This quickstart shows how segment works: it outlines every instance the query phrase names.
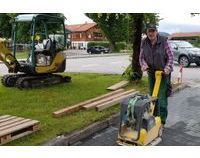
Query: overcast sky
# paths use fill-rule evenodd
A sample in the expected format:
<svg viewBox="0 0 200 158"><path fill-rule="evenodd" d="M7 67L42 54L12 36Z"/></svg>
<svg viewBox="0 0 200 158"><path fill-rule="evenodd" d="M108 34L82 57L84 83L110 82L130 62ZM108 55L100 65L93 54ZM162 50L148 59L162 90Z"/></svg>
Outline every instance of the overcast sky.
<svg viewBox="0 0 200 158"><path fill-rule="evenodd" d="M85 13L64 13L65 17L67 18L66 23L66 24L70 25L71 24L78 24L85 23L87 21L88 22L92 22L92 20L88 18L88 17L83 14Z"/></svg>
<svg viewBox="0 0 200 158"><path fill-rule="evenodd" d="M200 31L200 15L195 15L197 16L192 17L190 13L159 13L160 17L164 19L160 21L159 26L159 31L171 33L178 32L189 32ZM67 19L66 24L78 24L88 22L92 22L92 20L88 18L83 14L85 13L64 13Z"/></svg>

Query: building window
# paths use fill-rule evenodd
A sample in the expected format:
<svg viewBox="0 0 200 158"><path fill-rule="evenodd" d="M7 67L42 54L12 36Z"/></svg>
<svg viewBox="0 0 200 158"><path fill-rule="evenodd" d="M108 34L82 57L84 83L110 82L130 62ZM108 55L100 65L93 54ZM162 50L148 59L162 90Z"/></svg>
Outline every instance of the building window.
<svg viewBox="0 0 200 158"><path fill-rule="evenodd" d="M74 34L72 34L72 38L76 38L76 35Z"/></svg>
<svg viewBox="0 0 200 158"><path fill-rule="evenodd" d="M89 33L88 38L91 38L91 34L90 35Z"/></svg>
<svg viewBox="0 0 200 158"><path fill-rule="evenodd" d="M94 33L94 38L102 38L103 36L103 34L99 32L94 32L93 35Z"/></svg>

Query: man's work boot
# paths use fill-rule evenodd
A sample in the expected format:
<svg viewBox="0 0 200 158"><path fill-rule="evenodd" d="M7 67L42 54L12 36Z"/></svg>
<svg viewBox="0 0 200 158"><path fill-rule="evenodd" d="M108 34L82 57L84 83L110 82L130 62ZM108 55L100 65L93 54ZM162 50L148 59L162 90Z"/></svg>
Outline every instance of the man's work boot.
<svg viewBox="0 0 200 158"><path fill-rule="evenodd" d="M159 130L159 137L163 137L162 136L165 126L164 124L161 124L161 126Z"/></svg>

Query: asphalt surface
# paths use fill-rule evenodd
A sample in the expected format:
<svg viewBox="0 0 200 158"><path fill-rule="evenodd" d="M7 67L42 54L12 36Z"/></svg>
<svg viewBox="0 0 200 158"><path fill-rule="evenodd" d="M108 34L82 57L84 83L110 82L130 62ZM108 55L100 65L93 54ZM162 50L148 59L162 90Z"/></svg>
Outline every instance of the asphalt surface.
<svg viewBox="0 0 200 158"><path fill-rule="evenodd" d="M197 87L193 87L187 88L174 94L173 96L169 98L168 115L167 123L162 136L162 142L159 143L158 146L199 146L200 144L200 90L200 86L195 86ZM118 144L116 144L118 129L118 124L116 121L116 125L110 127L100 132L95 134L89 138L86 139L78 142L73 145L80 146L114 146Z"/></svg>

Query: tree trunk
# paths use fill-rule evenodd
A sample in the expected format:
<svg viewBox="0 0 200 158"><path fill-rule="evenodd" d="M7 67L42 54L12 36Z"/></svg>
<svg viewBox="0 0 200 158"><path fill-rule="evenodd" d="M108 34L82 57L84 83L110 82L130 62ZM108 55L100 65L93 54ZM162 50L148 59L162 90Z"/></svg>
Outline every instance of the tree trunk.
<svg viewBox="0 0 200 158"><path fill-rule="evenodd" d="M134 79L139 79L139 80L141 79L143 74L141 70L140 64L139 63L140 47L141 43L142 31L144 15L141 13L136 13L132 15L134 19L133 28L133 54L132 65L132 69L134 76L133 80Z"/></svg>
<svg viewBox="0 0 200 158"><path fill-rule="evenodd" d="M109 46L112 51L114 51L116 46L115 47L115 42L114 42L110 40L109 41Z"/></svg>

